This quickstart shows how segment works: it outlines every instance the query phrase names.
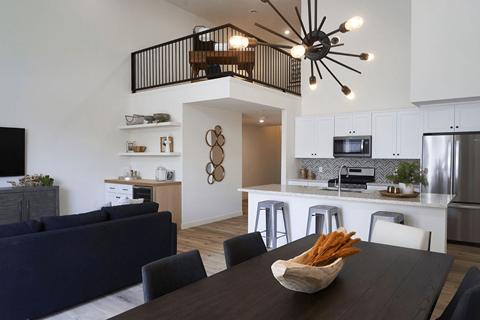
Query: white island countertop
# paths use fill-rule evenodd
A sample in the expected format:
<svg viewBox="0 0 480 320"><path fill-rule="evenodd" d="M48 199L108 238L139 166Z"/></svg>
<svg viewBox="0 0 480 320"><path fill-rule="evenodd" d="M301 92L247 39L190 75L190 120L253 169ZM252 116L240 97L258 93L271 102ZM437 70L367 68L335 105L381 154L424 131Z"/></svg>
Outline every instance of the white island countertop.
<svg viewBox="0 0 480 320"><path fill-rule="evenodd" d="M337 206L339 212L340 224L349 231L357 231L356 235L364 241L368 241L370 229L371 215L378 211L396 212L404 215L405 225L411 226L431 231L431 250L437 252L446 252L447 213L449 203L454 199L452 195L422 193L416 198L396 198L384 196L374 190L366 190L362 193L342 191L340 198L337 191L326 190L318 187L272 184L238 189L237 190L248 193L248 231L252 233L255 229L257 208L257 204L262 201L269 200L281 201L285 203L286 217L291 241L299 239L314 231L313 222L310 230L306 230L309 207L317 205ZM258 224L258 230L265 230L265 218L260 218ZM280 231L284 231L282 218L279 218L278 227ZM283 245L286 238L279 238L278 244Z"/></svg>
<svg viewBox="0 0 480 320"><path fill-rule="evenodd" d="M447 208L454 196L444 194L422 193L417 198L397 198L384 196L378 192L370 192L362 193L343 191L342 190L340 198L337 191L322 190L318 187L299 186L291 185L271 184L269 185L264 185L238 189L238 191L245 192L253 192L261 194L270 194L286 196L290 196L314 198L351 201L355 201L375 203L396 204L406 206L415 206L435 208Z"/></svg>

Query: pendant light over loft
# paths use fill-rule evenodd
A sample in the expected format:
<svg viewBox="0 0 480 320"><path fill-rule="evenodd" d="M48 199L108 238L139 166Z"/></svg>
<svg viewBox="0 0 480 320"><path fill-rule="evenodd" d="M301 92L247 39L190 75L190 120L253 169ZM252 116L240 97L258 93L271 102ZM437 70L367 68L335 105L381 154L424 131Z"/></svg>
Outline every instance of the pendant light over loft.
<svg viewBox="0 0 480 320"><path fill-rule="evenodd" d="M357 73L361 75L361 72L330 57L329 55L340 55L352 57L356 57L363 61L370 61L374 59L374 55L367 53L355 54L331 51L331 48L339 47L344 45L338 36L332 36L338 32L345 33L360 28L363 24L363 19L357 16L348 20L340 25L339 28L328 33L321 31L326 19L325 15L319 25L317 22L317 0L314 3L315 8L314 21L312 19L311 0L308 0L308 32L301 18L300 13L296 6L295 9L304 37L299 34L269 0L260 0L269 4L272 8L288 26L298 37L300 42L288 38L268 28L257 23L255 25L281 38L294 44L293 46L278 45L265 43L260 44L274 47L290 49L290 53L293 58L300 59L310 59L310 63L311 75L309 79L310 89L315 90L317 86L317 81L314 72L314 65L320 79L323 79L318 62L327 70L340 86L342 91L348 99L352 99L356 96L349 87L341 83L339 80L327 66L324 61L324 59L328 60ZM256 47L258 43L255 38L248 38L240 36L235 36L230 38L229 44L234 48L238 48Z"/></svg>

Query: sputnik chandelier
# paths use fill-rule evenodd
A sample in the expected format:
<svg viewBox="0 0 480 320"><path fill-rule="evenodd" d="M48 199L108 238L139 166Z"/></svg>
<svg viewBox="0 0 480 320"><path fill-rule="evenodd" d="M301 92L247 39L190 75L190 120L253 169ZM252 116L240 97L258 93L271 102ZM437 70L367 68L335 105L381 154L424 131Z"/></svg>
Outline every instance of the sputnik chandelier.
<svg viewBox="0 0 480 320"><path fill-rule="evenodd" d="M314 65L320 78L323 79L319 67L318 62L328 71L341 87L341 91L346 95L348 99L354 99L355 96L348 86L342 84L339 80L327 66L323 60L324 59L328 60L357 73L361 75L361 72L332 58L327 55L339 55L352 57L356 57L364 61L370 61L374 59L374 55L367 53L355 54L331 51L332 48L343 46L339 37L333 35L339 32L344 33L361 27L363 23L363 19L359 17L352 18L340 25L339 28L328 33L321 31L326 19L325 15L319 24L317 24L317 0L314 3L314 21L312 26L311 0L308 0L308 31L302 21L301 16L297 7L295 9L298 18L303 32L305 36L301 36L269 0L260 0L269 4L295 34L297 35L301 42L296 41L282 35L262 25L255 23L255 25L285 40L294 44L294 46L290 46L264 43L260 44L276 47L290 49L290 53L293 58L300 59L303 57L310 59L310 65L311 75L309 81L311 90L316 90L317 82L314 72ZM234 48L241 49L239 48L256 47L258 44L257 39L240 36L232 36L229 40L230 45Z"/></svg>

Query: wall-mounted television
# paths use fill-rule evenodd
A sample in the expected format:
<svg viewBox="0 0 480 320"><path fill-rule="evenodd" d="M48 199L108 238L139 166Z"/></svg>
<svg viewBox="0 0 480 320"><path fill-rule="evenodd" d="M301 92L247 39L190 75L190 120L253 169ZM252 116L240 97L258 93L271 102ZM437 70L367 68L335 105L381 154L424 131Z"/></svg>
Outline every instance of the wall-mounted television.
<svg viewBox="0 0 480 320"><path fill-rule="evenodd" d="M25 175L25 129L21 128L16 128L0 127L0 177L4 177L21 176Z"/></svg>

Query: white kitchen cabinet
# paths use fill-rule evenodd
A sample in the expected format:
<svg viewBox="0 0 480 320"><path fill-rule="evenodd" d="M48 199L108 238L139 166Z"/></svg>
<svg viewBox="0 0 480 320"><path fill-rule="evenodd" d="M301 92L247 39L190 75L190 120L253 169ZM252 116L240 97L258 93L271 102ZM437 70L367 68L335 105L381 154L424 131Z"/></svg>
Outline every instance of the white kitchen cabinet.
<svg viewBox="0 0 480 320"><path fill-rule="evenodd" d="M391 159L399 158L400 159L419 159L421 156L421 142L422 134L420 124L420 110L406 110L404 111L396 111L372 113L372 158Z"/></svg>
<svg viewBox="0 0 480 320"><path fill-rule="evenodd" d="M356 114L351 114L339 115L335 116L335 136L355 136L370 135L372 134L371 119L371 113L360 113Z"/></svg>
<svg viewBox="0 0 480 320"><path fill-rule="evenodd" d="M455 105L455 131L457 132L480 131L480 101L475 103L471 103L465 104Z"/></svg>
<svg viewBox="0 0 480 320"><path fill-rule="evenodd" d="M304 117L296 118L295 135L295 158L333 158L333 146L334 124L334 116L320 116L318 117Z"/></svg>
<svg viewBox="0 0 480 320"><path fill-rule="evenodd" d="M397 158L396 154L397 149L396 128L396 112L386 112L372 113L372 158L379 158L386 159Z"/></svg>
<svg viewBox="0 0 480 320"><path fill-rule="evenodd" d="M295 158L310 158L314 157L315 149L315 142L314 138L315 134L315 117L302 117L295 119Z"/></svg>
<svg viewBox="0 0 480 320"><path fill-rule="evenodd" d="M480 102L454 104L438 106L429 106L423 108L423 129L424 133L458 132L480 131Z"/></svg>
<svg viewBox="0 0 480 320"><path fill-rule="evenodd" d="M126 196L131 199L133 199L133 185L116 184L110 183L105 183L105 201L106 203L111 202L112 206L118 205L118 200L122 197Z"/></svg>
<svg viewBox="0 0 480 320"><path fill-rule="evenodd" d="M396 145L397 153L397 157L403 159L420 159L422 150L422 141L421 118L421 114L420 110L407 110L405 111L397 111L396 117L397 125L397 141Z"/></svg>

